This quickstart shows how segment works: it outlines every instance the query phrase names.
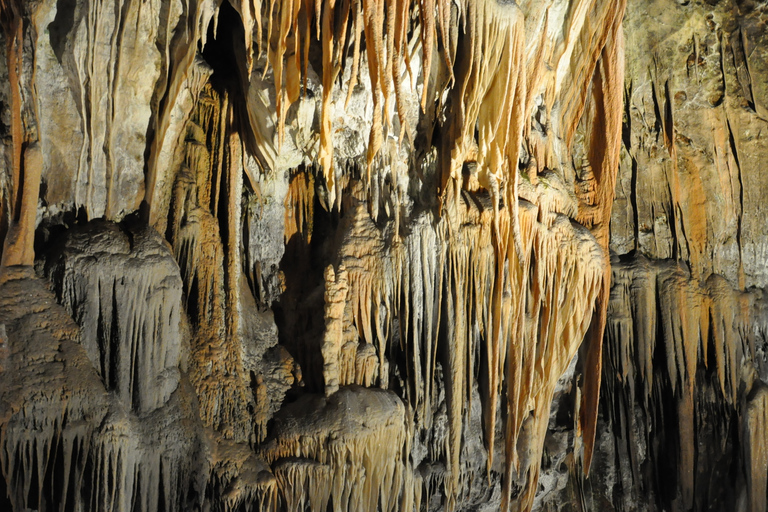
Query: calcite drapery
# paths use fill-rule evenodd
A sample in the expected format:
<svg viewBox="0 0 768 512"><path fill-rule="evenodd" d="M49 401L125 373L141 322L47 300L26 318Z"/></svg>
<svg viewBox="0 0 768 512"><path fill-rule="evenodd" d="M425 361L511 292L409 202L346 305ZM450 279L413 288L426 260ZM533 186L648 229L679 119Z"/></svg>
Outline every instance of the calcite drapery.
<svg viewBox="0 0 768 512"><path fill-rule="evenodd" d="M581 495L586 507L644 511L666 509L713 510L764 510L766 459L760 448L765 433L758 428L766 373L765 240L765 116L766 10L765 2L629 2L623 26L627 37L621 160L611 221L611 250L615 253L605 346L601 413L591 483L557 472L558 455L542 471L561 480L540 502L543 508ZM546 444L552 446L568 438L551 430Z"/></svg>
<svg viewBox="0 0 768 512"><path fill-rule="evenodd" d="M60 251L56 251L46 263L46 273L53 283L57 298L80 326L81 339L89 358L109 390L115 390L125 404L141 413L148 413L163 405L178 386L181 339L179 329L181 302L181 283L176 262L162 239L155 231L142 226L132 226L121 229L115 224L97 223L70 232Z"/></svg>
<svg viewBox="0 0 768 512"><path fill-rule="evenodd" d="M45 244L97 217L115 223L138 211L136 222L165 236L178 266L171 278L184 306L150 337L151 346L165 347L178 334L183 349L168 370L188 379L196 397L196 439L209 446L207 487L198 497L212 508L319 506L331 499L335 508L430 508L443 496L446 509L467 508L488 500L507 510L532 507L550 404L558 378L572 362L585 336L579 419L585 471L589 467L595 423L608 282L607 231L619 145L624 3L598 0L561 3L407 0L121 2L110 10L94 1L76 0L72 10L58 4L3 4L3 22L18 28L6 43L10 89L26 96L6 103L15 122L8 153L13 166L1 197L32 191L26 201L3 199L4 257L15 253L11 228L19 223L24 257L4 263L33 264L34 218L39 215L38 258L47 258ZM112 355L98 339L131 338L129 329L101 333L82 322L83 345L109 385ZM345 427L342 442L330 442L340 413L334 404L370 411L370 425ZM119 488L123 507L153 508L159 498L125 481ZM170 399L165 392L138 400L136 410L122 410L130 426L137 415L163 413ZM300 442L302 403L325 419ZM40 206L36 202L35 143L42 149ZM123 269L106 268L138 293L144 276L122 276ZM270 306L280 335L257 326ZM59 300L72 311L94 299L86 290L73 301ZM137 449L137 467L155 467L151 453ZM304 372L277 347L277 336L301 363ZM106 442L103 454L119 454L122 444ZM22 145L30 156L30 173L20 165ZM135 381L128 380L127 398L136 403ZM80 262L71 275L87 275L88 264ZM138 105L122 120L120 114L130 100ZM359 489L349 485L361 473L367 478ZM128 242L128 260L142 252ZM86 288L81 277L65 289ZM150 383L142 376L141 398Z"/></svg>

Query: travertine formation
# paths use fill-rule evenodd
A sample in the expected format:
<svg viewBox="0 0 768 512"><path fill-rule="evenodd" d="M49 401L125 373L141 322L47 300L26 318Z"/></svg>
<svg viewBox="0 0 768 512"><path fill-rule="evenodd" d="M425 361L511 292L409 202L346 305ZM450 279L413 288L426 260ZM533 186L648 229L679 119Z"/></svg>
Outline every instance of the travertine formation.
<svg viewBox="0 0 768 512"><path fill-rule="evenodd" d="M766 2L579 0L146 0L0 1L0 151L0 509L153 511L328 510L765 510L768 481L768 365L765 347L768 317L765 219L761 207L762 128L767 119Z"/></svg>

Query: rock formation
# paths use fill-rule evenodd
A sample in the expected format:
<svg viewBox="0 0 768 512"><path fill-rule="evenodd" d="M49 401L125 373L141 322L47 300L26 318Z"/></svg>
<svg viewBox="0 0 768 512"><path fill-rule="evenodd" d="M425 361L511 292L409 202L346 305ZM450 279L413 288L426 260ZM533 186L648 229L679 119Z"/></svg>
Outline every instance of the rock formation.
<svg viewBox="0 0 768 512"><path fill-rule="evenodd" d="M761 453L767 432L759 425L766 379L765 216L762 198L764 183L760 162L768 147L760 135L766 124L767 5L763 2L660 2L628 3L624 24L627 43L621 156L611 220L612 282L604 344L603 383L594 463L589 480L558 475L559 454L542 471L550 476L550 492L540 496L544 510L571 510L560 504L578 499L588 510L766 510L766 457ZM552 431L546 444L559 447L571 434Z"/></svg>
<svg viewBox="0 0 768 512"><path fill-rule="evenodd" d="M0 150L0 510L229 511L266 510L553 510L765 510L768 490L768 314L765 216L761 204L762 129L768 120L768 3L755 1L497 0L114 0L0 0Z"/></svg>

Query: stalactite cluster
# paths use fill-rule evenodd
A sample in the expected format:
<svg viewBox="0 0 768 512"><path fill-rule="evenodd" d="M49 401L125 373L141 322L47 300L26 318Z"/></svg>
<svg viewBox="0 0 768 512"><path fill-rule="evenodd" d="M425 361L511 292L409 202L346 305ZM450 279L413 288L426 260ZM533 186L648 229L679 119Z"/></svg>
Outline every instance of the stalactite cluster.
<svg viewBox="0 0 768 512"><path fill-rule="evenodd" d="M765 264L762 248L765 242L761 164L766 147L763 139L765 88L757 77L766 74L765 3L656 1L627 6L624 24L627 43L620 162L611 217L612 287L608 303L600 414L590 481L569 477L552 484L549 496L539 500L551 507L568 496L577 496L585 508L635 510L766 510L763 475L767 460L760 450L766 432L759 427L765 378ZM541 471L554 481L558 454L550 453L552 460ZM568 436L549 432L547 446L564 442ZM592 177L583 173L584 192L590 192Z"/></svg>
<svg viewBox="0 0 768 512"><path fill-rule="evenodd" d="M17 510L385 510L644 510L765 509L768 410L763 257L766 249L757 179L765 105L765 2L648 1L658 26L648 28L631 0L513 1L481 0L119 0L108 5L94 0L0 1L0 154L0 506ZM733 459L728 491L709 490ZM696 131L694 113L712 130Z"/></svg>
<svg viewBox="0 0 768 512"><path fill-rule="evenodd" d="M58 300L81 327L81 343L108 390L114 390L126 405L140 413L148 413L163 405L178 385L181 338L179 331L181 290L178 267L167 248L156 232L143 227L121 230L114 224L96 225L69 232L60 251L56 251L46 263L46 273L52 282Z"/></svg>
<svg viewBox="0 0 768 512"><path fill-rule="evenodd" d="M443 493L445 508L458 508L467 485L462 460L465 432L474 417L487 486L500 486L501 506L514 506L530 509L536 486L537 463L554 382L573 359L590 323L600 337L607 260L602 247L577 223L582 207L558 212L558 198L519 205L519 166L526 162L532 197L545 198L538 174L551 173L573 188L573 171L547 162L567 161L571 132L556 130L547 148L535 150L527 134L534 103L555 109L565 71L558 61L577 49L596 56L574 75L576 89L584 91L596 80L601 91L573 108L571 127L590 104L583 133L616 122L615 95L621 40L616 35L623 6L604 3L556 13L484 0L475 2L346 2L192 3L179 12L177 6L125 4L117 16L87 2L68 13L48 5L28 13L23 6L4 11L39 39L36 21L46 18L49 40L26 58L44 74L58 64L77 84L70 114L44 120L49 128L27 133L48 147L67 145L46 135L70 125L80 159L48 162L44 169L43 243L76 247L79 240L61 229L100 217L117 222L130 212L166 237L179 268L171 297L155 312L142 278L110 284L128 264L95 250L96 272L65 251L45 264L60 302L80 325L85 350L105 384L141 415L163 406L169 393L141 398L154 392L153 365L167 359L170 373L182 369L195 389L202 425L212 430L211 443L237 443L256 449L262 442L283 444L289 435L268 423L284 392L306 380L309 392L322 388L331 401L351 385L398 390L400 452L388 456L398 463L362 490L344 491L353 476L336 475L329 495L309 498L316 505L330 499L340 509L381 506L421 507L416 496ZM313 483L297 468L313 468L312 463L282 467L266 488L242 466L226 464L218 453L211 462L213 489L240 489L222 502L231 508L256 500L262 507L304 500L295 491ZM279 337L295 352L307 375L283 357L276 366L291 369L280 386L264 349L275 342L250 340L264 314L249 310L271 308L277 300ZM285 250L263 248L265 224L283 196ZM133 146L120 143L143 124L148 129L130 143L145 141L143 180L133 180L124 161ZM334 135L340 121L336 110L358 116L369 133L356 146ZM610 212L611 158L594 186L599 196L589 206ZM569 28L566 47L534 35L552 16ZM443 444L429 460L406 451L415 434ZM445 477L415 486L416 466L442 463ZM125 227L130 244L117 251L131 262L140 251L134 228ZM591 386L581 419L590 433L597 390ZM114 246L121 234L108 226L84 231ZM123 54L147 35L158 42L134 60ZM116 124L127 97L144 98L144 106ZM295 454L324 464L323 448ZM145 316L171 328L175 334L143 326ZM151 65L155 80L136 81L134 73ZM528 64L531 59L550 60L556 74ZM58 169L72 168L72 182L55 182ZM598 161L616 150L615 140L600 146ZM67 88L62 83L47 81L41 86L50 92ZM110 71L97 77L93 69L103 61ZM162 357L153 347L170 347L175 355ZM444 422L444 435L430 433L436 421ZM165 22L143 22L157 12ZM3 254L13 253L10 234ZM585 26L588 13L600 20ZM587 467L592 440L586 439ZM377 472L363 465L370 480ZM487 398L475 401L476 388Z"/></svg>
<svg viewBox="0 0 768 512"><path fill-rule="evenodd" d="M25 343L12 343L4 358L6 365L2 374L3 427L0 444L4 489L2 505L9 510L85 508L91 510L156 510L161 507L176 508L181 504L200 504L208 469L204 459L205 448L196 406L191 397L188 383L184 378L159 409L137 416L130 412L131 400L126 404L121 393L109 393L79 342L82 332L31 269L16 268L4 274L1 321L9 340L24 339ZM142 339L152 341L152 336L137 335L136 342ZM84 311L83 319L94 320ZM127 305L122 305L126 314L131 312ZM151 376L140 375L152 383Z"/></svg>

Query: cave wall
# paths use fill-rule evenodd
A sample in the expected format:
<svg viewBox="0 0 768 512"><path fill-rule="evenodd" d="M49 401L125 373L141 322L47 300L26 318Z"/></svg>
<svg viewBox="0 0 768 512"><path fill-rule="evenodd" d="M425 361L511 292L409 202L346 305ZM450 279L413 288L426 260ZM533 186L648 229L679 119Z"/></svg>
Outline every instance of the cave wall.
<svg viewBox="0 0 768 512"><path fill-rule="evenodd" d="M506 2L491 0L182 1L0 0L0 134L3 140L0 180L0 507L19 510L766 510L766 405L764 217L761 199L762 126L766 121L766 6L764 2L558 0Z"/></svg>
<svg viewBox="0 0 768 512"><path fill-rule="evenodd" d="M571 510L564 502L577 495L587 510L766 510L764 443L766 432L762 425L766 358L764 252L766 216L762 198L765 187L762 164L767 146L760 134L766 122L766 4L757 2L630 2L624 20L626 65L621 157L611 221L612 283L604 348L601 406L594 465L589 481L565 477L550 462L551 494L542 498L544 510ZM555 435L550 438L554 449L564 442Z"/></svg>

